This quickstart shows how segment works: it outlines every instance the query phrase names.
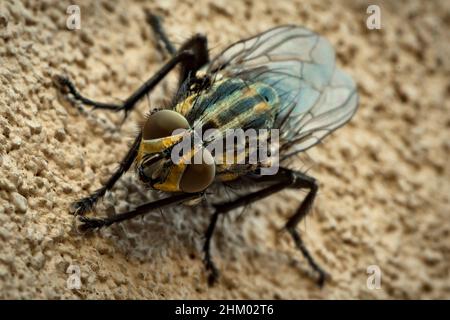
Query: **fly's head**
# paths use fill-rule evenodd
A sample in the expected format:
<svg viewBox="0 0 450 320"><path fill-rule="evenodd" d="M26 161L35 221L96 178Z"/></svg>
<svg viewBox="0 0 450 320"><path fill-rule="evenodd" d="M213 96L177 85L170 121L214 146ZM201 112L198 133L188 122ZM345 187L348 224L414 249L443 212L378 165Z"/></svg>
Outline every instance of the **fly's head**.
<svg viewBox="0 0 450 320"><path fill-rule="evenodd" d="M136 168L140 179L148 186L152 189L169 192L181 192L194 193L203 191L212 183L215 177L215 167L214 160L210 152L205 149L200 145L190 147L187 152L180 154L178 152L175 160L173 149L191 139L193 131L185 117L179 113L171 110L161 110L149 116L142 130L142 139L139 147L136 164ZM199 163L192 161L194 156L197 152L202 152L203 160Z"/></svg>

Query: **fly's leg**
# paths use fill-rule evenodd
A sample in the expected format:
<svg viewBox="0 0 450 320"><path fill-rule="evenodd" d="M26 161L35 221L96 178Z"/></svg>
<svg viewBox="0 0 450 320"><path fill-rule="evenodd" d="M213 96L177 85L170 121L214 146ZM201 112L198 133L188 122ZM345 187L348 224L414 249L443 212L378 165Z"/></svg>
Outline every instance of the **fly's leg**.
<svg viewBox="0 0 450 320"><path fill-rule="evenodd" d="M219 273L210 254L210 244L217 221L219 215L240 207L247 205L287 188L303 189L307 187L310 191L292 218L286 224L286 228L294 240L297 247L303 254L312 268L318 273L318 285L322 286L324 282L326 274L323 270L313 258L302 242L300 235L296 229L297 224L306 216L310 209L318 189L315 179L296 171L280 168L279 172L273 176L265 176L261 179L267 182L272 181L276 182L275 184L258 191L241 197L229 202L215 205L216 212L212 216L209 226L205 233L205 238L204 250L205 258L204 262L209 275L208 279L211 284L217 280Z"/></svg>
<svg viewBox="0 0 450 320"><path fill-rule="evenodd" d="M215 264L210 252L210 245L219 215L224 214L242 206L247 205L264 198L281 190L287 187L291 184L289 175L281 170L268 181L274 181L278 183L253 193L249 194L229 202L214 205L215 211L212 216L208 227L205 233L205 242L203 247L204 255L204 263L205 267L208 272L208 284L213 285L218 279L219 275L219 271Z"/></svg>
<svg viewBox="0 0 450 320"><path fill-rule="evenodd" d="M121 176L130 168L136 157L141 139L141 132L135 139L132 146L123 159L120 163L119 166L108 180L102 187L98 189L88 196L81 199L75 202L71 206L71 212L75 215L82 215L91 210L98 200L104 196L107 191L111 189Z"/></svg>
<svg viewBox="0 0 450 320"><path fill-rule="evenodd" d="M153 31L163 43L166 50L170 55L174 55L176 53L176 49L172 42L169 39L163 27L161 17L158 16L151 13L150 11L146 10L145 12L147 21L153 30Z"/></svg>
<svg viewBox="0 0 450 320"><path fill-rule="evenodd" d="M203 248L204 256L204 264L206 269L208 273L208 281L209 285L213 285L217 280L219 276L219 271L214 262L211 256L210 249L211 240L217 223L218 217L220 213L219 211L215 211L212 216L208 227L205 233L205 240Z"/></svg>
<svg viewBox="0 0 450 320"><path fill-rule="evenodd" d="M93 107L93 109L103 109L117 112L124 111L125 113L124 120L129 112L133 109L137 102L153 89L177 64L186 65L191 65L196 63L191 61L197 60L192 50L183 50L175 55L153 76L142 85L121 104L111 104L94 101L81 95L72 82L67 77L61 76L57 76L54 78L54 82L59 90L64 94L71 94L74 100Z"/></svg>
<svg viewBox="0 0 450 320"><path fill-rule="evenodd" d="M195 34L181 46L180 51L187 50L192 51L196 58L196 60L187 61L187 62L181 65L179 85L180 87L189 78L195 78L195 75L198 70L209 62L209 54L207 44L207 39L205 35L201 34Z"/></svg>
<svg viewBox="0 0 450 320"><path fill-rule="evenodd" d="M121 213L112 217L98 218L90 218L83 216L77 217L82 224L77 228L81 231L87 231L100 228L109 226L113 224L122 222L150 212L153 210L160 209L169 205L177 204L182 202L191 200L202 196L202 193L183 193L177 195L162 199L156 201L141 205L130 211L129 212Z"/></svg>
<svg viewBox="0 0 450 320"><path fill-rule="evenodd" d="M321 288L324 284L327 274L319 264L314 259L305 245L300 234L296 228L299 223L310 211L313 203L318 191L318 186L316 180L312 177L306 175L299 172L295 172L297 181L293 187L296 188L306 188L310 190L307 195L295 213L288 221L285 226L286 230L289 232L296 246L302 253L311 267L318 275L317 283Z"/></svg>
<svg viewBox="0 0 450 320"><path fill-rule="evenodd" d="M137 102L152 90L177 64L181 64L181 69L179 86L181 86L190 75L194 75L200 68L209 62L209 56L206 36L200 34L196 34L184 43L177 51L166 35L162 26L160 18L147 11L146 16L148 22L153 30L164 43L166 50L170 53L171 58L162 69L161 69L152 77L148 80L121 104L112 104L95 101L83 96L76 88L74 84L66 77L62 76L55 76L54 82L58 89L64 94L71 94L74 100L93 107L93 109L102 109L116 112L125 111L124 120L125 120L129 112L133 109Z"/></svg>
<svg viewBox="0 0 450 320"><path fill-rule="evenodd" d="M179 88L190 76L193 77L198 70L209 62L209 55L206 36L202 34L195 34L180 47L178 51L189 50L193 52L194 56L196 56L196 60L185 63L181 67L180 73ZM162 25L161 19L159 16L155 15L148 11L145 12L147 21L150 25L157 36L163 43L166 50L170 55L175 55L177 51L176 51L175 47L169 39Z"/></svg>

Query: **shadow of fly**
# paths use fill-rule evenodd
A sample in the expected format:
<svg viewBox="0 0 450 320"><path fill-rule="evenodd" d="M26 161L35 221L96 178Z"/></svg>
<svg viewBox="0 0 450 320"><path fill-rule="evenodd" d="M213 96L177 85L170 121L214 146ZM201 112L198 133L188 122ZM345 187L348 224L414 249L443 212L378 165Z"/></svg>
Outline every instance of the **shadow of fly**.
<svg viewBox="0 0 450 320"><path fill-rule="evenodd" d="M295 244L317 275L317 282L322 287L327 275L307 250L296 227L310 210L318 190L318 184L313 177L280 165L285 160L317 144L326 136L350 120L357 108L358 100L355 83L349 76L336 68L334 50L326 39L305 28L293 25L280 26L230 45L210 60L205 35L197 34L176 49L167 37L157 16L146 11L147 20L170 57L166 64L121 104L111 104L94 101L83 96L68 78L56 75L55 83L62 94L71 101L91 106L95 109L123 111L126 116L142 98L150 92L176 66L180 67L178 90L167 109L150 111L134 142L116 170L103 186L88 196L73 203L71 210L80 221L79 229L83 231L105 227L169 206L189 202L206 197L206 190L213 184L246 179L255 183L260 189L225 202L212 204L213 211L209 225L205 232L204 261L210 285L218 279L219 273L210 254L210 244L219 216L269 196L286 188L307 189L308 194L285 225ZM130 211L103 218L90 218L85 216L104 195L134 163L139 179L150 189L167 192L167 197L141 205ZM264 156L251 161L251 137L247 132L256 132L255 141L269 144ZM238 130L245 134L240 144L234 136L229 144L230 133ZM224 155L231 151L232 157L222 161ZM256 151L260 151L260 144L256 144Z"/></svg>

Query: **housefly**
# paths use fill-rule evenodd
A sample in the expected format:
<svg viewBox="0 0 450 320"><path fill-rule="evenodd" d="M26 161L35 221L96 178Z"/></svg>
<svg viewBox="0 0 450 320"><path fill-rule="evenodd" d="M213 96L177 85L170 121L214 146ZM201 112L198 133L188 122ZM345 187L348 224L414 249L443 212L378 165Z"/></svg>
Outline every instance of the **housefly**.
<svg viewBox="0 0 450 320"><path fill-rule="evenodd" d="M91 194L73 203L71 211L79 217L81 231L105 227L168 206L206 197L206 191L212 184L245 179L253 181L260 189L221 203L212 204L213 211L209 225L205 232L204 261L210 283L216 282L219 274L210 253L210 244L218 218L234 209L247 205L287 188L308 189L307 195L285 225L297 248L302 252L310 266L317 272L318 285L323 285L326 274L306 248L296 227L310 210L318 190L318 184L314 178L303 173L283 166L285 160L316 145L329 134L350 120L357 108L358 100L355 83L351 78L336 67L334 50L326 39L303 27L292 25L279 26L252 37L233 43L216 56L210 59L205 35L195 35L176 49L164 32L160 18L146 11L147 20L170 56L168 62L121 104L112 104L93 101L81 95L70 80L63 76L55 76L55 83L64 96L74 101L100 109L125 112L125 117L142 97L146 95L176 66L180 66L180 78L177 91L171 104L163 110L151 111L130 149L116 170L103 186ZM104 195L133 164L140 180L150 189L167 192L167 197L137 207L131 211L104 218L89 218L85 216ZM257 161L250 164L233 161L219 162L224 153L211 151L208 147L212 142L222 141L230 129L261 130L271 133L256 138L265 142L277 132L276 150L269 151L269 161ZM173 158L173 151L185 141L208 129L215 129L215 134L197 143L192 143L176 162ZM280 166L270 174L262 174L276 154ZM249 139L245 140L240 156L246 161L249 157ZM190 162L197 153L202 155L200 162ZM236 160L240 155L234 152L232 159Z"/></svg>

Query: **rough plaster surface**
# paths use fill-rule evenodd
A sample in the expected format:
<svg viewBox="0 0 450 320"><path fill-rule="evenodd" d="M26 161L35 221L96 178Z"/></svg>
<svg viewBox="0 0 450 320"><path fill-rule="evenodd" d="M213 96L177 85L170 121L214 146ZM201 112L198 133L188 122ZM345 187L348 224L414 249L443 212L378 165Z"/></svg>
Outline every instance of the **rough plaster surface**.
<svg viewBox="0 0 450 320"><path fill-rule="evenodd" d="M78 32L66 30L66 1L7 1L0 4L0 298L300 298L450 298L450 184L449 39L450 9L447 1L414 1L381 3L382 29L370 31L365 26L367 1L209 1L203 0L146 2L142 1L70 1L81 5L82 27ZM87 236L80 236L72 231L73 217L68 212L69 203L102 185L124 154L148 106L163 106L174 82L174 77L165 81L118 131L121 115L96 112L84 115L77 109L58 100L50 77L55 74L68 74L86 95L104 101L123 99L163 64L165 57L159 52L143 15L144 6L163 15L169 36L178 44L196 32L207 33L213 52L233 41L283 23L294 23L304 25L326 36L336 48L338 64L354 77L360 88L360 109L352 121L308 153L313 162L295 161L292 166L305 169L319 180L321 189L312 213L300 227L307 245L332 278L321 291L310 278L308 266L287 235L278 231L305 194L287 190L221 222L214 240L213 253L222 272L219 284L211 289L206 284L201 258L202 233L208 222L208 212L201 207L187 208L181 206ZM97 215L122 212L155 197L137 185L133 173L125 176L97 209ZM366 268L371 265L378 265L382 272L381 290L368 290ZM71 264L81 269L81 288L73 291L67 287L67 269Z"/></svg>

